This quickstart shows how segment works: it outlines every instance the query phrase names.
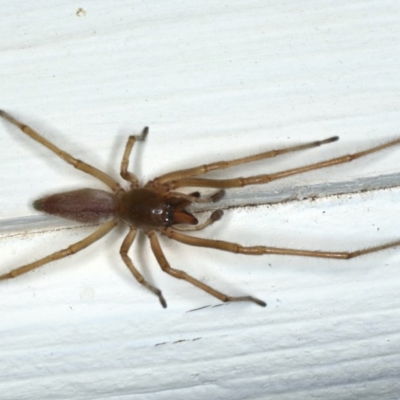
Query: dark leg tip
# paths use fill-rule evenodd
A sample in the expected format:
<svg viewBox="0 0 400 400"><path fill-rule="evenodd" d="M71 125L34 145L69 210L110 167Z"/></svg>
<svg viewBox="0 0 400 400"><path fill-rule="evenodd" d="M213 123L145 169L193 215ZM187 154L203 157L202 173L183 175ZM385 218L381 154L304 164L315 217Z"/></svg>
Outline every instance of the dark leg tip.
<svg viewBox="0 0 400 400"><path fill-rule="evenodd" d="M145 126L147 127L144 127L140 136L139 139L140 140L144 141L146 138L149 132L149 127Z"/></svg>
<svg viewBox="0 0 400 400"><path fill-rule="evenodd" d="M335 136L333 137L332 137L328 139L327 140L327 141L332 142L338 141L339 140L339 136Z"/></svg>
<svg viewBox="0 0 400 400"><path fill-rule="evenodd" d="M267 305L268 304L263 301L257 299L256 304L260 305L262 307L266 307Z"/></svg>
<svg viewBox="0 0 400 400"><path fill-rule="evenodd" d="M249 301L250 300L258 305L262 307L266 307L267 305L267 303L257 298L253 297L249 297Z"/></svg>
<svg viewBox="0 0 400 400"><path fill-rule="evenodd" d="M159 299L161 304L164 309L167 308L167 304L165 299L164 298L160 292L159 297Z"/></svg>

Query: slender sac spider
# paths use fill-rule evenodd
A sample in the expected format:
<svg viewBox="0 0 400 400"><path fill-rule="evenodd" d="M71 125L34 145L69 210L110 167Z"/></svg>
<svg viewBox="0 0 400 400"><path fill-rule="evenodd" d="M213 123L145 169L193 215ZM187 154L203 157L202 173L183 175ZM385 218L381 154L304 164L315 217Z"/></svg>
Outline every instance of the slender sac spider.
<svg viewBox="0 0 400 400"><path fill-rule="evenodd" d="M22 266L0 276L0 280L6 280L28 272L50 262L69 256L89 246L107 234L122 221L128 225L129 231L120 248L121 257L137 281L158 296L162 306L166 308L166 302L160 290L149 283L134 266L128 252L134 240L138 229L142 230L148 237L153 252L162 270L176 278L185 280L224 302L243 301L250 301L262 306L266 306L266 302L251 296L232 297L218 291L180 270L171 268L161 248L158 238L158 234L191 246L206 247L234 253L251 255L274 254L341 259L348 259L400 245L400 240L366 249L349 252L334 252L258 246L245 247L235 243L189 236L180 232L201 230L222 218L223 210L215 210L204 223L199 224L197 218L185 209L192 203L216 202L222 198L226 189L266 183L305 172L349 162L400 143L400 138L366 150L328 160L270 174L265 174L243 178L225 179L208 179L195 177L211 171L219 170L284 154L311 148L337 141L339 137L333 137L323 140L271 151L228 161L222 161L192 168L174 171L160 176L140 188L136 176L128 171L129 157L136 141L144 141L148 133L148 127L144 128L140 136L130 136L127 142L121 164L120 171L121 177L130 183L130 190L125 190L109 175L90 165L73 157L53 144L31 128L23 124L4 111L0 111L0 116L21 129L27 135L49 149L72 166L100 180L111 189L114 193L89 188L50 195L32 203L35 209L76 221L101 225L94 233L62 250L58 251L39 260ZM203 187L220 189L212 197L202 197L198 191L189 194L180 193L178 189L185 187Z"/></svg>

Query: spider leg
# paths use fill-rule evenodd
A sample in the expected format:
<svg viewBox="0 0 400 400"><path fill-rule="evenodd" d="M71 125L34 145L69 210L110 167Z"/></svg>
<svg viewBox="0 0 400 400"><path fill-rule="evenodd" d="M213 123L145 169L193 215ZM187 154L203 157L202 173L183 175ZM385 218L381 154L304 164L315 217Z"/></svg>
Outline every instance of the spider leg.
<svg viewBox="0 0 400 400"><path fill-rule="evenodd" d="M164 255L157 237L155 231L151 231L146 233L149 238L152 250L162 270L173 277L178 279L182 279L203 290L213 296L224 302L252 301L258 305L265 307L266 303L254 297L250 296L241 296L237 297L229 296L216 290L194 278L185 272L177 269L171 268L167 260Z"/></svg>
<svg viewBox="0 0 400 400"><path fill-rule="evenodd" d="M384 250L390 248L400 246L400 240L395 241L381 245L349 252L336 252L283 248L263 246L251 246L247 247L231 242L194 237L179 233L169 228L159 231L164 235L172 239L185 244L193 246L211 248L229 252L250 255L258 255L271 254L288 255L323 258L342 259L351 259L359 256Z"/></svg>
<svg viewBox="0 0 400 400"><path fill-rule="evenodd" d="M146 287L158 297L163 307L166 308L167 304L160 290L153 286L145 280L141 273L137 270L133 264L131 259L127 254L136 236L137 229L131 227L129 232L125 238L122 244L120 251L121 256L126 265L139 283Z"/></svg>
<svg viewBox="0 0 400 400"><path fill-rule="evenodd" d="M223 210L219 209L214 211L206 221L201 224L195 225L196 226L190 225L192 226L181 227L177 225L173 225L173 229L179 231L195 231L202 230L209 226L215 222L221 219L223 215Z"/></svg>
<svg viewBox="0 0 400 400"><path fill-rule="evenodd" d="M50 262L67 257L68 256L74 254L83 249L89 246L104 236L114 228L118 223L118 221L110 221L103 224L94 232L82 240L75 243L62 250L58 251L43 258L39 260L12 270L6 274L0 275L0 280L4 280L17 277L18 276L26 273Z"/></svg>
<svg viewBox="0 0 400 400"><path fill-rule="evenodd" d="M225 190L219 190L210 196L205 197L201 197L199 192L195 192L190 194L186 194L179 192L172 191L168 191L165 195L167 197L173 197L182 198L187 200L191 203L207 203L214 202L214 203L219 201L223 198L225 194Z"/></svg>
<svg viewBox="0 0 400 400"><path fill-rule="evenodd" d="M92 166L80 160L75 158L68 153L62 150L52 143L46 139L37 132L27 125L20 122L13 117L9 114L2 110L0 110L0 116L2 117L19 128L26 134L34 140L46 147L57 155L62 159L77 169L82 171L98 179L104 183L111 188L114 192L118 192L122 190L119 184L112 178L107 174Z"/></svg>
<svg viewBox="0 0 400 400"><path fill-rule="evenodd" d="M120 173L121 177L131 183L131 188L138 187L138 180L136 176L128 171L129 160L131 153L133 147L136 141L144 141L148 135L149 129L148 127L144 127L140 136L130 136L128 139L123 156L121 163Z"/></svg>
<svg viewBox="0 0 400 400"><path fill-rule="evenodd" d="M321 162L311 164L270 174L265 174L248 177L242 177L230 179L224 179L220 180L214 179L190 178L186 179L178 179L174 181L170 181L168 185L172 190L181 187L208 187L224 189L231 188L241 187L249 185L263 184L290 176L310 171L350 162L354 160L382 150L396 145L400 144L400 138L381 145L376 146L366 150L355 153L342 156Z"/></svg>
<svg viewBox="0 0 400 400"><path fill-rule="evenodd" d="M182 180L182 179L199 175L212 171L230 168L236 166L243 164L257 161L278 156L282 154L293 152L316 147L336 141L340 138L336 136L324 140L311 142L301 145L293 146L285 148L267 151L262 153L227 161L221 161L208 164L192 168L179 170L162 175L158 177L148 184L150 186L156 186L168 184L172 181Z"/></svg>

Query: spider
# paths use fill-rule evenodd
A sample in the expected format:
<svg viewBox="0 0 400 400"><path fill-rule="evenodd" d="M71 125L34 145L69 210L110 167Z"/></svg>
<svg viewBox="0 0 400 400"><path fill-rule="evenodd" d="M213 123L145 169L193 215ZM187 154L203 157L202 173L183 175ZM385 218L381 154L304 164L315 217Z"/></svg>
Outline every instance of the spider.
<svg viewBox="0 0 400 400"><path fill-rule="evenodd" d="M229 296L201 282L185 272L171 267L166 258L159 243L158 234L191 246L211 248L229 252L250 255L275 254L340 259L349 259L400 245L400 240L369 248L348 252L335 252L259 246L246 247L231 242L194 237L181 232L186 231L200 231L222 218L224 212L220 209L213 211L205 222L199 223L196 217L186 209L192 203L205 203L218 202L224 195L226 189L267 183L293 175L349 162L395 145L400 144L400 138L366 150L295 168L269 174L229 179L208 179L196 177L211 171L220 170L289 153L312 148L337 141L337 136L300 145L263 152L255 155L174 171L160 176L140 187L136 176L128 170L130 154L136 141L144 141L149 131L148 127L144 128L139 136L130 136L127 141L120 168L120 176L130 184L129 190L123 189L119 183L102 171L72 156L56 146L30 127L22 123L6 112L0 110L0 116L19 128L30 137L46 147L72 166L98 179L110 188L112 192L88 188L51 195L38 200L33 203L34 208L46 213L85 223L91 223L100 225L97 230L85 238L63 249L34 262L22 266L0 276L0 281L12 278L28 272L48 263L71 255L89 246L107 234L121 222L128 226L129 231L121 245L120 254L124 262L138 282L156 295L164 309L167 305L160 290L149 283L135 267L128 253L139 229L147 235L152 250L158 263L163 271L172 276L186 281L224 302L250 301L260 306L266 307L266 302L252 296ZM218 189L214 195L206 197L196 191L186 195L178 190L185 187Z"/></svg>

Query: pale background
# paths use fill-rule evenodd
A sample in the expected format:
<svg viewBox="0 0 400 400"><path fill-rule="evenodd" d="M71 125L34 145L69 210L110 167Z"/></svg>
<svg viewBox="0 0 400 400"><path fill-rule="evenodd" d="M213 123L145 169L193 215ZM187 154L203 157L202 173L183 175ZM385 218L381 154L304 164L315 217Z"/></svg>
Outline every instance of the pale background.
<svg viewBox="0 0 400 400"><path fill-rule="evenodd" d="M116 176L127 136L150 125L149 141L135 151L132 166L143 182L169 170L338 135L339 143L214 175L220 177L275 171L366 148L400 136L400 3L396 1L264 1L51 1L21 2L2 2L0 18L0 106L31 125L62 148ZM84 252L11 281L0 282L0 399L311 399L392 399L400 397L400 248L345 262L280 256L249 257L196 248L161 240L167 257L174 267L183 269L216 288L233 295L252 294L269 303L265 309L249 304L220 305L219 300L161 272L144 239L140 237L130 254L152 283L162 289L169 306L164 311L155 297L136 283L118 255L125 230L123 226ZM332 250L350 250L398 239L400 189L396 187L340 196L322 196L336 182L357 193L359 180L371 176L370 188L397 185L400 169L400 149L392 149L354 163L234 193L233 199L267 197L279 190L294 196L317 183L321 198L227 210L224 219L200 236L227 239L247 245L258 244ZM60 190L87 186L105 188L101 183L75 170L7 123L0 122L1 273L60 249L90 233L94 228L67 229L68 223L38 218L30 204L35 198Z"/></svg>

